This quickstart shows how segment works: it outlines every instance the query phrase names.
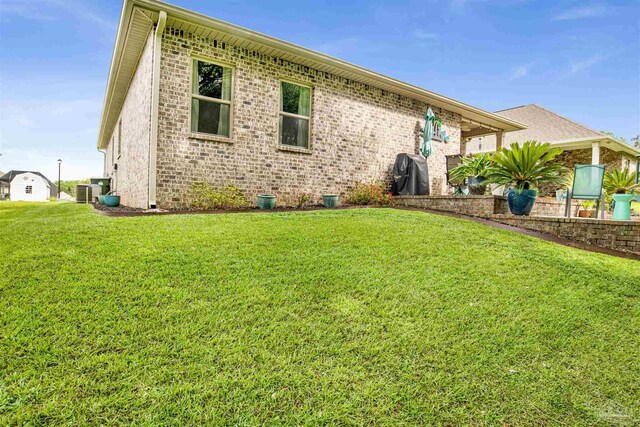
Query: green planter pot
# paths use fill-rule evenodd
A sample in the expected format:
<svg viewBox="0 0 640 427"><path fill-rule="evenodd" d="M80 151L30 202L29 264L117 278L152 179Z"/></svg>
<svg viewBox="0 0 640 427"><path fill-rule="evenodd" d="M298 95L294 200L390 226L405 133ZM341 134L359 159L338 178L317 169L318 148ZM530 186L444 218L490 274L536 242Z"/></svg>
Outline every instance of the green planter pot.
<svg viewBox="0 0 640 427"><path fill-rule="evenodd" d="M105 205L108 207L118 207L120 204L120 196L114 195L105 195L104 197Z"/></svg>
<svg viewBox="0 0 640 427"><path fill-rule="evenodd" d="M631 202L634 198L633 194L613 194L612 197L615 203L613 214L613 220L631 220L630 212Z"/></svg>
<svg viewBox="0 0 640 427"><path fill-rule="evenodd" d="M272 209L275 207L276 203L276 196L274 195L258 195L257 198L257 203L259 208L262 209Z"/></svg>
<svg viewBox="0 0 640 427"><path fill-rule="evenodd" d="M105 203L105 196L103 195L99 195L98 198L98 203L104 205Z"/></svg>
<svg viewBox="0 0 640 427"><path fill-rule="evenodd" d="M327 195L322 195L323 205L328 208L333 208L337 206L338 204L339 199L339 195L333 194L325 194Z"/></svg>

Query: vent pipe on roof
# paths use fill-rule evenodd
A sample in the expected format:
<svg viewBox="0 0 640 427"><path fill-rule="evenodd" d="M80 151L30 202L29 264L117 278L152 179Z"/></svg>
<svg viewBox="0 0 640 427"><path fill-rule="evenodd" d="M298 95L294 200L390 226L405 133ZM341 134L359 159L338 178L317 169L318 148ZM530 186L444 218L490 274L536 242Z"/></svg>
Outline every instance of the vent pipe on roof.
<svg viewBox="0 0 640 427"><path fill-rule="evenodd" d="M151 111L151 129L149 155L149 164L148 175L149 179L148 188L148 206L152 209L156 208L156 186L158 126L159 94L160 74L161 46L163 33L166 25L167 15L165 11L160 11L154 37L152 90Z"/></svg>

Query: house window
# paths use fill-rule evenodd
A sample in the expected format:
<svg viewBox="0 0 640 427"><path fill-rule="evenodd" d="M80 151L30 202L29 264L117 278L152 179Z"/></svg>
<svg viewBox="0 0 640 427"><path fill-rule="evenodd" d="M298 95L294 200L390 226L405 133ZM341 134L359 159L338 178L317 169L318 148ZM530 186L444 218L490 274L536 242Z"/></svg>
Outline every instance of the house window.
<svg viewBox="0 0 640 427"><path fill-rule="evenodd" d="M26 194L32 194L33 192L33 187L31 185L27 185L25 190L26 192Z"/></svg>
<svg viewBox="0 0 640 427"><path fill-rule="evenodd" d="M290 146L309 148L311 101L311 88L283 81L281 84L279 126L279 143L283 145Z"/></svg>
<svg viewBox="0 0 640 427"><path fill-rule="evenodd" d="M196 132L230 137L230 119L232 107L232 69L228 67L193 59L191 115L191 131Z"/></svg>

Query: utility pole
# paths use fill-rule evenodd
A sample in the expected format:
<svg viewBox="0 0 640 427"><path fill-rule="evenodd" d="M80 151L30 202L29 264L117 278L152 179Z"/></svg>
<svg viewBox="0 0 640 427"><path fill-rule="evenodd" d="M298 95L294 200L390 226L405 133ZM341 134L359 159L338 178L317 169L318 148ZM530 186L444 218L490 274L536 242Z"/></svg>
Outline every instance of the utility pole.
<svg viewBox="0 0 640 427"><path fill-rule="evenodd" d="M60 159L57 160L59 168L58 169L58 179L57 194L57 198L60 199L60 194L61 176L61 166L62 160Z"/></svg>

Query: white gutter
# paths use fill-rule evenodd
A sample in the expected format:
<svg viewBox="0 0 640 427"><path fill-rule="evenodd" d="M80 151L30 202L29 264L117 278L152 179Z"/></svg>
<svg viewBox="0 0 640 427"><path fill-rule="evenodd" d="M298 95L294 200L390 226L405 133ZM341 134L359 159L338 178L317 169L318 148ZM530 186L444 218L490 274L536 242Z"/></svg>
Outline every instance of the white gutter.
<svg viewBox="0 0 640 427"><path fill-rule="evenodd" d="M159 99L160 69L162 39L167 19L167 15L165 11L160 11L155 33L154 37L152 89L151 112L151 133L150 138L148 176L149 176L148 195L148 204L149 208L156 208L156 181L157 159L158 121Z"/></svg>
<svg viewBox="0 0 640 427"><path fill-rule="evenodd" d="M107 84L97 143L98 147L107 147L107 134L113 130L107 128L108 118L115 113L116 106L111 106L113 94L128 88L116 83L120 64L130 28L131 18L135 6L159 15L162 11L174 18L207 28L211 28L248 41L277 50L295 57L297 61L309 60L330 67L328 72L340 74L342 72L354 74L361 79L367 80L367 84L414 99L458 113L479 123L509 131L525 129L526 126L514 121L438 94L335 58L270 36L253 31L182 8L156 0L124 0L124 2Z"/></svg>
<svg viewBox="0 0 640 427"><path fill-rule="evenodd" d="M599 142L597 143L602 143L601 147L612 149L615 151L622 151L635 156L640 155L640 149L634 147L624 142L609 136L604 135L601 137L587 137L552 141L548 141L551 145L560 147L567 146L580 146L583 148L590 148L592 143ZM615 149L611 146L617 147Z"/></svg>
<svg viewBox="0 0 640 427"><path fill-rule="evenodd" d="M419 99L429 104L440 104L436 106L451 110L456 110L461 114L470 114L478 116L477 121L492 121L494 127L501 127L505 131L510 131L526 129L526 126L518 122L427 90L398 80L319 52L314 51L274 37L248 29L177 6L158 0L129 0L149 10L167 10L173 18L220 31L258 44L267 46L306 59L319 62L341 70L353 73L361 77L370 79L379 84L389 85L393 89L385 89L394 92L403 91L402 95Z"/></svg>

